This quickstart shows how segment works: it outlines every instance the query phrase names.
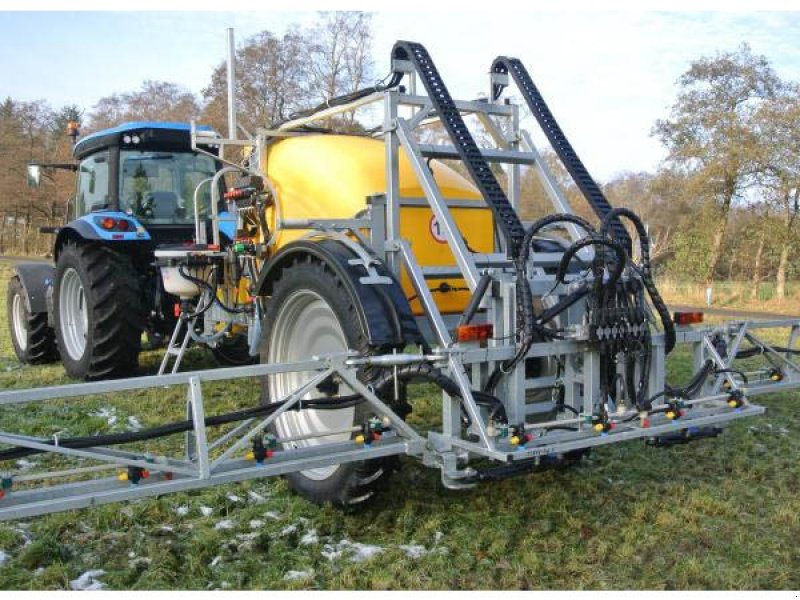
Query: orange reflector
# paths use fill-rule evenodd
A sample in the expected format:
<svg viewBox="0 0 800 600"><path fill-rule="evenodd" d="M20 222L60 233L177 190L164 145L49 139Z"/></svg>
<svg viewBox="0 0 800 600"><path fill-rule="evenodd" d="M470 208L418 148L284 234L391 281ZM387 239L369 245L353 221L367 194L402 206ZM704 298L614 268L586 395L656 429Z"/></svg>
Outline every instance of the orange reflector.
<svg viewBox="0 0 800 600"><path fill-rule="evenodd" d="M477 324L475 325L462 325L457 328L457 339L459 342L480 341L485 341L492 337L493 333L493 325L489 324Z"/></svg>
<svg viewBox="0 0 800 600"><path fill-rule="evenodd" d="M102 227L107 230L113 230L117 223L116 220L110 217L106 217L102 219L101 224Z"/></svg>
<svg viewBox="0 0 800 600"><path fill-rule="evenodd" d="M704 312L675 312L673 320L678 325L686 325L698 323L703 323Z"/></svg>

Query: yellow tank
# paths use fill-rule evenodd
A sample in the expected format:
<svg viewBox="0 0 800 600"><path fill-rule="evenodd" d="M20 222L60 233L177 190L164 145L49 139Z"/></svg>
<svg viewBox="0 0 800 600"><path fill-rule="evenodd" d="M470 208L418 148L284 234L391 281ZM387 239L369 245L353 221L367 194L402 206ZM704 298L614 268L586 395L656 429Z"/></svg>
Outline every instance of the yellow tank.
<svg viewBox="0 0 800 600"><path fill-rule="evenodd" d="M284 219L333 218L353 218L367 208L366 196L386 191L385 143L368 137L337 135L309 135L286 138L270 146L262 169L274 184ZM401 236L409 242L420 264L424 266L442 266L455 265L455 260L443 237L439 235L431 209L427 207L402 207L400 220ZM451 212L469 247L475 252L493 252L493 228L491 211L484 207L454 208ZM444 198L481 201L479 193L469 181L441 162L432 161L431 168ZM400 153L400 196L422 198L424 194L405 155ZM462 311L470 298L467 290L433 294L440 309L445 313ZM279 248L305 234L302 230L284 230L278 233L275 245ZM435 289L444 282L454 288L467 288L462 279L428 280L429 288ZM416 295L407 275L404 271L401 282L407 298ZM271 210L267 213L270 230L275 231L275 213ZM412 307L416 314L421 314L420 304L413 298Z"/></svg>

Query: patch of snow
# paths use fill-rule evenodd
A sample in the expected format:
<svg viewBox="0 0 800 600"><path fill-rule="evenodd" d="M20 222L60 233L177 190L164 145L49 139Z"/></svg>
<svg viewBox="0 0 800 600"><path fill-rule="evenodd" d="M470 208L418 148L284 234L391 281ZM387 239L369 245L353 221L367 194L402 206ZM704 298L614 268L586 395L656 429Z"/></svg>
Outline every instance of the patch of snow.
<svg viewBox="0 0 800 600"><path fill-rule="evenodd" d="M229 501L236 503L242 502L243 500L241 497L233 494L227 494L226 497Z"/></svg>
<svg viewBox="0 0 800 600"><path fill-rule="evenodd" d="M273 511L268 511L264 513L263 512L263 516L277 521L280 521L282 518L280 514Z"/></svg>
<svg viewBox="0 0 800 600"><path fill-rule="evenodd" d="M226 519L217 522L214 527L217 530L229 530L234 528L234 523L231 519Z"/></svg>
<svg viewBox="0 0 800 600"><path fill-rule="evenodd" d="M405 552L408 557L414 559L419 559L430 552L424 546L420 545L398 545L397 547Z"/></svg>
<svg viewBox="0 0 800 600"><path fill-rule="evenodd" d="M302 545L310 545L315 544L319 542L319 537L317 533L316 529L311 529L302 536L299 543Z"/></svg>
<svg viewBox="0 0 800 600"><path fill-rule="evenodd" d="M142 429L142 425L136 416L129 416L127 419L127 423L129 430L138 431Z"/></svg>
<svg viewBox="0 0 800 600"><path fill-rule="evenodd" d="M443 539L444 535L442 532L437 530L434 535L434 544L437 544Z"/></svg>
<svg viewBox="0 0 800 600"><path fill-rule="evenodd" d="M298 517L297 519L297 523L302 524L300 525L307 526L309 523L310 525L310 520L304 517Z"/></svg>
<svg viewBox="0 0 800 600"><path fill-rule="evenodd" d="M266 501L265 497L258 493L252 490L248 491L248 493L250 500L252 501L256 504L261 504L265 502Z"/></svg>
<svg viewBox="0 0 800 600"><path fill-rule="evenodd" d="M136 553L134 551L130 551L128 554L128 556L131 560L132 559L136 557Z"/></svg>
<svg viewBox="0 0 800 600"><path fill-rule="evenodd" d="M177 515L182 517L187 515L189 512L189 506L187 505L181 505L174 510Z"/></svg>
<svg viewBox="0 0 800 600"><path fill-rule="evenodd" d="M297 532L298 528L297 524L290 524L282 529L279 535L284 536L290 535Z"/></svg>
<svg viewBox="0 0 800 600"><path fill-rule="evenodd" d="M24 458L22 458L16 461L17 467L21 470L28 470L32 467L36 466L37 463L28 460Z"/></svg>
<svg viewBox="0 0 800 600"><path fill-rule="evenodd" d="M282 579L289 581L303 579L308 578L313 576L313 570L303 571L289 570Z"/></svg>
<svg viewBox="0 0 800 600"><path fill-rule="evenodd" d="M9 557L9 555L3 551L1 549L0 551L0 566L3 566L7 561Z"/></svg>
<svg viewBox="0 0 800 600"><path fill-rule="evenodd" d="M259 529L263 526L264 522L261 520L250 520L249 525L250 529Z"/></svg>
<svg viewBox="0 0 800 600"><path fill-rule="evenodd" d="M115 413L115 408L102 407L97 411L93 413L89 413L89 416L104 418L109 426L115 425L117 421L117 416L113 413Z"/></svg>
<svg viewBox="0 0 800 600"><path fill-rule="evenodd" d="M210 516L213 513L213 509L209 507L205 506L201 506L200 509L201 514L206 517Z"/></svg>
<svg viewBox="0 0 800 600"><path fill-rule="evenodd" d="M209 565L211 568L216 567L222 560L222 556L220 555L216 555L212 560Z"/></svg>
<svg viewBox="0 0 800 600"><path fill-rule="evenodd" d="M174 528L172 526L168 525L162 525L160 528L161 531L166 532L173 532L174 530Z"/></svg>
<svg viewBox="0 0 800 600"><path fill-rule="evenodd" d="M107 573L101 569L87 571L74 580L70 581L70 588L73 590L79 591L100 590L104 588L104 584L97 579L99 577Z"/></svg>
<svg viewBox="0 0 800 600"><path fill-rule="evenodd" d="M383 552L383 548L379 546L363 544L344 539L337 544L326 544L323 548L321 554L330 561L337 559L346 555L353 562L360 562L371 558Z"/></svg>

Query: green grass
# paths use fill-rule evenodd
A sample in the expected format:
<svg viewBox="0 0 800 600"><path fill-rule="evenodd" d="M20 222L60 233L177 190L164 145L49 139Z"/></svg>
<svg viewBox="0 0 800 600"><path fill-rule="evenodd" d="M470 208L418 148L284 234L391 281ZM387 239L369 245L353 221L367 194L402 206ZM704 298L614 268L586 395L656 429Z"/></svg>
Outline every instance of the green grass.
<svg viewBox="0 0 800 600"><path fill-rule="evenodd" d="M455 493L442 488L437 473L407 458L375 502L354 515L316 506L289 492L283 479L268 479L0 524L0 548L8 557L0 569L1 589L62 589L88 569L104 569L100 579L108 589L231 588L262 589L474 589L779 588L800 588L800 436L800 405L795 394L762 398L770 411L763 417L734 423L721 438L669 449L650 448L635 442L600 448L576 468L520 477ZM123 430L128 416L136 416L146 427L182 416L184 399L179 391L160 390L113 398L92 398L0 410L0 428L44 435L65 431L72 435ZM14 358L4 323L0 330L0 389L67 383L61 366L23 367ZM254 385L209 387L209 413L251 405L258 400ZM342 540L381 547L381 553L361 562L325 556ZM428 387L415 390L415 426L437 419L437 399ZM686 379L691 368L687 352L678 352L668 365L672 380ZM186 368L211 365L206 353L193 349ZM59 461L40 455L31 458L36 470ZM144 354L144 369L154 371L159 353ZM113 405L116 423L92 414ZM402 546L424 546L425 555L413 559ZM306 579L285 580L289 571L308 571ZM159 451L175 450L177 440L164 440ZM214 528L227 519L231 529ZM3 283L9 272L5 267L0 276ZM0 467L19 471L17 464ZM0 313L5 315L3 292Z"/></svg>

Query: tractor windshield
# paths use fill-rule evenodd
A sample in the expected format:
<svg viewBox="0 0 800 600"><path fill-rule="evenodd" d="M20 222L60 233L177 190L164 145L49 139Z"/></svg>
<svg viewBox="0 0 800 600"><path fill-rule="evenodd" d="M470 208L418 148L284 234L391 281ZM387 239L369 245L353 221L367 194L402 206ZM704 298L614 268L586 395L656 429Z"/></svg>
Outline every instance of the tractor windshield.
<svg viewBox="0 0 800 600"><path fill-rule="evenodd" d="M119 198L120 210L132 215L149 224L190 224L194 222L194 193L198 184L216 174L215 160L208 156L187 152L176 152L123 150L120 155ZM208 215L210 204L210 183L205 183L197 196L201 218Z"/></svg>

